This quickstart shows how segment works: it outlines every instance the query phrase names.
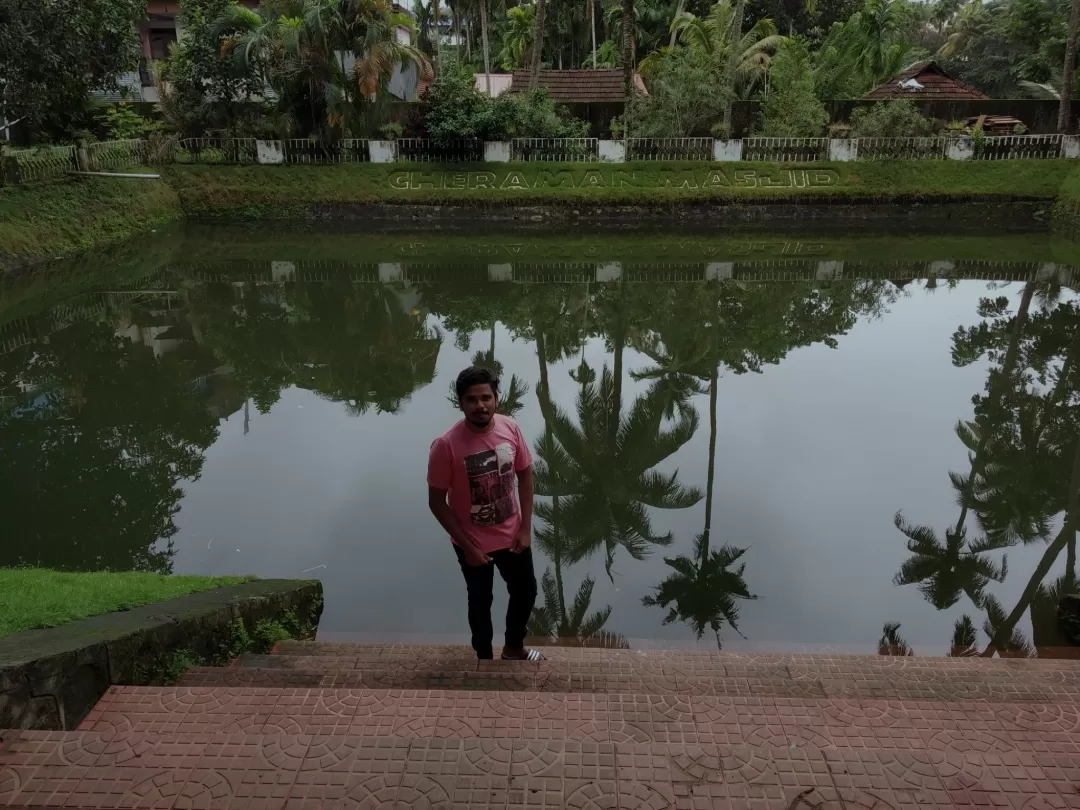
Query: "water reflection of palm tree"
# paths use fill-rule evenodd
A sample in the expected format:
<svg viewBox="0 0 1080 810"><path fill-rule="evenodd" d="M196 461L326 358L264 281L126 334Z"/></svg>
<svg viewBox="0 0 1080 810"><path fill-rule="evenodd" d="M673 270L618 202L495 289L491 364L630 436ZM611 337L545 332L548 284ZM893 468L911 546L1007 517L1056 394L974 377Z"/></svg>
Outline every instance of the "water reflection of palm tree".
<svg viewBox="0 0 1080 810"><path fill-rule="evenodd" d="M561 450L566 466L564 481L566 496L561 508L568 530L567 562L577 562L602 549L609 577L617 548L622 547L635 559L645 559L652 545L670 546L672 535L655 533L646 507L665 509L688 508L702 499L701 491L680 484L677 471L665 476L652 469L690 440L698 427L697 414L692 411L682 414L673 426L663 428L663 404L655 395L637 398L627 414L623 417L614 376L605 364L599 383L584 383L577 402L577 424L550 401L546 403L548 428Z"/></svg>
<svg viewBox="0 0 1080 810"><path fill-rule="evenodd" d="M563 567L567 552L567 539L562 511L562 500L569 492L566 482L566 472L570 465L569 460L548 429L535 445L534 464L535 495L551 498L551 503L537 502L534 513L544 524L535 531L535 544L554 564L554 576L549 568L541 578L545 605L535 609L529 625L529 635L553 643L572 643L583 646L628 648L629 644L623 636L603 630L612 610L608 606L589 614L595 579L586 576L568 611L563 576Z"/></svg>
<svg viewBox="0 0 1080 810"><path fill-rule="evenodd" d="M938 570L944 577L956 579L959 557L973 576L974 600L985 612L984 632L991 638L981 655L1033 655L1035 649L1016 625L1030 608L1038 646L1053 642L1054 633L1046 633L1063 590L1075 588L1073 548L1080 523L1080 451L1071 375L1080 342L1080 314L1070 302L1058 306L1052 289L1039 314L1030 314L1031 300L1045 287L1028 282L1015 315L1009 315L1007 298L982 299L979 313L989 320L972 327L959 329L954 337L953 363L964 367L987 355L993 360L1000 358L1000 366L991 367L985 396L975 397L975 421L958 426L958 434L968 449L972 468L968 475L950 474L961 508L956 528L945 533L953 538L951 555L936 544ZM981 591L989 580L971 558L978 548L965 549L962 532L969 512L975 515L986 539L979 542L984 550L1040 541L1049 543L1016 605L1008 613L992 596ZM1061 552L1066 552L1066 575L1055 588L1042 585ZM925 595L937 606L954 603L960 592L952 588L952 600L932 598L949 590L933 587L929 576L923 578ZM957 625L953 648L972 649L976 639L970 627ZM934 563L924 558L908 560L904 568L934 571ZM1051 540L1053 517L1063 513L1065 518L1058 534ZM921 580L917 575L905 576L903 569L895 581L901 584ZM932 545L924 535L921 545L928 549ZM909 532L909 549L915 539ZM1031 386L1037 379L1042 389Z"/></svg>
<svg viewBox="0 0 1080 810"><path fill-rule="evenodd" d="M908 538L907 547L912 556L903 565L893 580L896 585L918 584L920 592L938 609L948 608L958 601L961 592L965 592L977 607L982 607L984 590L990 581L1002 582L1008 570L1004 557L1000 567L979 555L1007 547L1013 543L1000 534L992 532L968 545L966 524L969 511L975 500L975 492L986 469L993 444L994 425L975 423L959 422L956 427L957 435L969 449L970 471L965 475L950 473L952 484L956 490L960 511L956 525L946 529L943 543L929 527L909 524L898 510L893 523ZM1027 283L1008 335L1008 342L1000 370L994 379L990 399L992 418L1000 421L1004 402L1014 380L1021 336L1027 321L1035 285ZM990 330L959 330L954 340L954 363L972 362L973 346L982 347Z"/></svg>
<svg viewBox="0 0 1080 810"><path fill-rule="evenodd" d="M991 581L1003 582L1007 572L1007 562L1003 556L1000 566L982 556L983 553L1007 547L1009 543L983 538L967 545L966 529L962 528L958 534L947 528L943 543L930 527L909 524L898 511L894 518L895 526L908 538L907 547L912 556L904 562L894 579L895 585L918 584L920 591L932 605L939 609L947 609L959 600L961 592L966 593L976 606L982 607L985 589Z"/></svg>
<svg viewBox="0 0 1080 810"><path fill-rule="evenodd" d="M721 630L726 622L738 633L738 600L757 599L750 591L743 577L745 562L735 570L729 570L744 554L745 550L726 545L715 551L710 549L717 432L717 401L718 367L712 364L709 387L710 401L710 435L704 531L695 538L692 557L665 558L665 563L674 570L656 589L656 593L643 598L643 604L670 609L662 623L667 624L679 619L690 625L700 641L707 626L712 629L717 641L717 647L721 648ZM679 394L684 389L677 387L674 393Z"/></svg>
<svg viewBox="0 0 1080 810"><path fill-rule="evenodd" d="M905 638L900 635L900 623L886 622L883 628L883 633L878 644L878 654L885 656L898 656L905 657L914 656L914 652Z"/></svg>

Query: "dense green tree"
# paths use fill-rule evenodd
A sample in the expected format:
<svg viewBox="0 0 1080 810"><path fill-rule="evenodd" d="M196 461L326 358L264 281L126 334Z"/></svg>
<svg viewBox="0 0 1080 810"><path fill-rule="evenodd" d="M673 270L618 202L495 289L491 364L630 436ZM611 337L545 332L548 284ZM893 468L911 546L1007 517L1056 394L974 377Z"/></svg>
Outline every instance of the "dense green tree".
<svg viewBox="0 0 1080 810"><path fill-rule="evenodd" d="M147 570L170 574L175 519L183 494L181 482L199 478L205 450L217 437L217 422L191 392L191 381L207 372L207 357L192 342L157 359L151 348L117 337L111 323L86 319L57 330L47 329L47 337L0 358L0 483L5 499L6 542L0 545L0 566L27 564L71 570Z"/></svg>
<svg viewBox="0 0 1080 810"><path fill-rule="evenodd" d="M536 33L535 5L520 5L507 10L507 23L501 34L502 47L498 58L503 70L508 71L525 67L530 56Z"/></svg>
<svg viewBox="0 0 1080 810"><path fill-rule="evenodd" d="M140 50L137 26L147 13L144 0L0 0L0 119L25 122L38 140L71 140L76 130L88 127L92 121L91 93L96 90L117 90L122 74L138 69Z"/></svg>
<svg viewBox="0 0 1080 810"><path fill-rule="evenodd" d="M234 0L183 0L177 22L183 27L184 36L161 69L171 103L194 112L187 127L177 127L182 137L201 135L205 129L224 127L231 136L242 136L242 132L257 130L261 122L245 121L244 104L263 90L262 81L223 51L224 46L237 31L223 25L221 21L232 14Z"/></svg>
<svg viewBox="0 0 1080 810"><path fill-rule="evenodd" d="M251 76L266 83L275 93L283 128L303 135L316 134L329 141L344 135L360 136L365 125L366 115L373 99L384 98L397 65L413 65L422 73L430 71L429 62L418 48L398 42L397 29L415 30L412 18L384 0L270 0L256 11L234 4L220 22L222 30L231 31L224 47ZM353 58L352 68L346 71L346 53Z"/></svg>
<svg viewBox="0 0 1080 810"><path fill-rule="evenodd" d="M828 114L815 92L814 77L810 67L809 53L803 43L793 40L786 43L778 52L773 62L772 73L772 89L761 108L760 122L762 134L773 137L817 137L823 135L829 120Z"/></svg>

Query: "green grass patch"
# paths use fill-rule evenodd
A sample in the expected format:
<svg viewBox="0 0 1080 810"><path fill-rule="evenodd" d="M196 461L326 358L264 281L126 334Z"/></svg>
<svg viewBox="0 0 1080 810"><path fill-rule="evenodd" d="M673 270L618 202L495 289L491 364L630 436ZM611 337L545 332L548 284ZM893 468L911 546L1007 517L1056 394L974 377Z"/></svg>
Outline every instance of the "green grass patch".
<svg viewBox="0 0 1080 810"><path fill-rule="evenodd" d="M253 580L252 576L227 577L171 576L142 572L67 572L36 568L0 569L0 636L28 630L55 627L80 619L115 611L129 610L141 606L211 589L236 585Z"/></svg>
<svg viewBox="0 0 1080 810"><path fill-rule="evenodd" d="M1038 199L1055 199L1070 162L1055 160L1009 161L900 161L798 164L745 163L737 164L680 163L592 164L494 164L443 166L397 164L314 166L168 166L162 171L179 196L185 213L196 216L219 215L242 219L300 219L319 206L378 204L409 204L506 205L603 203L661 207L690 202L851 201L895 202Z"/></svg>
<svg viewBox="0 0 1080 810"><path fill-rule="evenodd" d="M181 214L176 194L168 184L160 180L143 180L95 177L60 180L46 184L7 186L0 188L0 272L47 258L66 256L92 248L110 245L180 218Z"/></svg>

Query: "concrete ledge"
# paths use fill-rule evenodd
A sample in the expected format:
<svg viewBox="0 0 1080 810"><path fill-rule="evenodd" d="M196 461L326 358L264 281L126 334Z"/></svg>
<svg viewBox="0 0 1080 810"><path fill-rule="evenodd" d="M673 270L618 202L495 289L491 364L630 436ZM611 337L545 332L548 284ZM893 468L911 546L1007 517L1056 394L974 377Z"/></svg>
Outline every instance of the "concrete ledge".
<svg viewBox="0 0 1080 810"><path fill-rule="evenodd" d="M969 200L899 203L834 197L806 198L798 201L779 197L767 200L707 202L681 201L635 205L627 205L581 202L576 204L492 205L343 203L310 205L297 218L320 222L379 222L381 226L414 226L419 223L449 226L462 223L474 228L477 223L511 223L519 227L549 227L552 222L602 223L606 227L639 227L644 223L756 223L814 221L816 225L842 224L846 227L863 223L886 224L892 227L916 226L955 231L959 228L992 226L1012 230L1026 230L1048 220L1053 201L1044 199L1032 200ZM226 210L215 216L195 216L191 219L207 222L243 219L242 210L234 217Z"/></svg>
<svg viewBox="0 0 1080 810"><path fill-rule="evenodd" d="M294 617L301 629L316 628L323 608L321 582L306 580L259 580L232 587L207 591L125 611L96 616L51 629L31 631L0 638L0 728L73 730L112 684L135 684L137 672L146 670L146 664L159 662L175 650L186 649L206 660L218 659L232 644L234 621L240 619L249 631L260 621Z"/></svg>

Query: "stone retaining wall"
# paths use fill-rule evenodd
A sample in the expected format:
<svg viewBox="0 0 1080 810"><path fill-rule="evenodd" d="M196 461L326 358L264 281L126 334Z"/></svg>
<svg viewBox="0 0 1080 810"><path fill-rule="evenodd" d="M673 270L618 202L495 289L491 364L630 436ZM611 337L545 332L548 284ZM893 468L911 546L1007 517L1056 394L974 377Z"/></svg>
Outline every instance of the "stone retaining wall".
<svg viewBox="0 0 1080 810"><path fill-rule="evenodd" d="M88 618L56 628L24 632L0 638L0 727L48 730L74 730L110 685L143 682L176 650L188 650L197 658L208 662L218 660L235 642L237 618L242 621L247 632L253 632L261 620L295 623L301 635L310 635L317 627L323 608L322 584L314 580L259 580L232 587L207 591L125 611Z"/></svg>

